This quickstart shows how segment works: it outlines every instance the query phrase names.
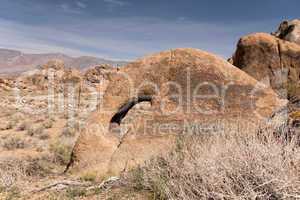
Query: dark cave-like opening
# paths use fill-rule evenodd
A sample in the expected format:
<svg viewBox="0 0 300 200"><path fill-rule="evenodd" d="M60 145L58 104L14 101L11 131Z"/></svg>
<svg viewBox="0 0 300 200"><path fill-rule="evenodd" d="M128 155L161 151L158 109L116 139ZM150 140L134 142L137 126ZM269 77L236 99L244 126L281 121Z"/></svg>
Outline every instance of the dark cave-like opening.
<svg viewBox="0 0 300 200"><path fill-rule="evenodd" d="M116 123L116 124L120 125L122 121L129 111L137 104L143 102L151 102L152 100L152 96L144 95L146 96L141 96L134 98L130 100L122 106L121 107L118 111L112 118L110 122L112 125L112 123Z"/></svg>

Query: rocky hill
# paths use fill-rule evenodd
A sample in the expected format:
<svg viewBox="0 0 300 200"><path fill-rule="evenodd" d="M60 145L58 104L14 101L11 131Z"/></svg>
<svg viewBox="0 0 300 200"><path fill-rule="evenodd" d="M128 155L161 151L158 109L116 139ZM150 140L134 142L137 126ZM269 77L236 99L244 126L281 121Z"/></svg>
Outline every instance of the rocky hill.
<svg viewBox="0 0 300 200"><path fill-rule="evenodd" d="M115 66L121 66L127 63L126 62L120 61L116 61L108 60L100 58L88 56L75 57L71 57L64 54L57 53L45 54L28 54L18 51L6 49L0 49L0 74L10 74L18 72L22 72L33 69L37 67L45 64L51 60L58 59L63 61L67 67L71 67L79 69L84 70L89 67L101 64L109 64Z"/></svg>

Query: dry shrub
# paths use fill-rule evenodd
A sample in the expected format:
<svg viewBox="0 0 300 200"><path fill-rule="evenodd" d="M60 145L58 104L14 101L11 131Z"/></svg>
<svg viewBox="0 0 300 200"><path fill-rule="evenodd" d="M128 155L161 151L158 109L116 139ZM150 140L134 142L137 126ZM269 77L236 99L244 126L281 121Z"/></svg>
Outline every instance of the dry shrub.
<svg viewBox="0 0 300 200"><path fill-rule="evenodd" d="M147 162L146 167L141 167L131 172L129 176L129 182L133 183L136 189L148 190L152 192L155 199L212 199L259 199L263 200L268 199L300 199L300 150L294 139L290 143L282 142L283 140L274 136L273 132L266 131L262 137L246 134L248 133L232 133L225 135L205 136L201 137L193 136L178 139L178 143L175 151L165 158L157 158Z"/></svg>
<svg viewBox="0 0 300 200"><path fill-rule="evenodd" d="M68 127L64 127L62 131L61 136L68 137L75 137L76 136L76 132L75 128Z"/></svg>
<svg viewBox="0 0 300 200"><path fill-rule="evenodd" d="M25 130L29 129L30 126L29 122L25 121L21 123L17 126L16 130L19 131L25 131Z"/></svg>
<svg viewBox="0 0 300 200"><path fill-rule="evenodd" d="M40 135L39 136L38 138L41 140L46 140L50 138L50 134L48 132L44 132Z"/></svg>
<svg viewBox="0 0 300 200"><path fill-rule="evenodd" d="M13 160L6 160L0 162L0 185L5 189L15 186L17 182L25 178L26 177L22 166L20 166L18 161L16 162Z"/></svg>
<svg viewBox="0 0 300 200"><path fill-rule="evenodd" d="M61 136L61 137L65 137L69 138L76 137L77 133L80 131L81 127L80 121L74 121L76 122L66 123L66 124L62 131Z"/></svg>
<svg viewBox="0 0 300 200"><path fill-rule="evenodd" d="M3 148L4 148L8 150L23 149L26 147L26 142L21 137L17 136L12 136L8 138L4 141L3 142L3 146L2 144Z"/></svg>
<svg viewBox="0 0 300 200"><path fill-rule="evenodd" d="M43 156L40 156L42 157L27 160L25 164L23 164L24 172L26 176L31 177L45 177L50 174L52 174L51 169L51 167L47 157L47 155Z"/></svg>
<svg viewBox="0 0 300 200"><path fill-rule="evenodd" d="M9 130L13 129L15 127L16 123L16 122L11 119L9 120L11 121L3 122L1 123L0 127L0 131Z"/></svg>
<svg viewBox="0 0 300 200"><path fill-rule="evenodd" d="M80 177L81 180L84 181L95 182L97 178L97 173L92 171L89 171L87 172Z"/></svg>
<svg viewBox="0 0 300 200"><path fill-rule="evenodd" d="M36 136L38 137L44 133L44 127L39 125L35 126L37 125L34 125L30 127L27 131L27 135L30 136Z"/></svg>
<svg viewBox="0 0 300 200"><path fill-rule="evenodd" d="M299 83L291 81L290 81L287 86L287 89L288 99L291 100L299 98L300 93L299 90L300 86Z"/></svg>
<svg viewBox="0 0 300 200"><path fill-rule="evenodd" d="M78 198L77 199L81 197L85 197L87 194L87 190L83 188L69 188L68 190L67 188L66 194L66 198L69 199L74 199Z"/></svg>
<svg viewBox="0 0 300 200"><path fill-rule="evenodd" d="M43 157L31 159L32 158L26 159L20 159L9 157L5 157L7 158L1 158L0 161L0 188L2 188L7 191L8 190L14 187L22 185L25 180L29 180L30 177L44 177L51 173L50 168L49 170L48 165L45 161Z"/></svg>
<svg viewBox="0 0 300 200"><path fill-rule="evenodd" d="M54 162L62 165L66 165L68 164L70 160L73 147L72 145L67 143L63 143L59 141L56 141L50 145L50 151L53 155Z"/></svg>
<svg viewBox="0 0 300 200"><path fill-rule="evenodd" d="M49 129L53 127L53 119L48 119L43 122L43 127L47 129Z"/></svg>

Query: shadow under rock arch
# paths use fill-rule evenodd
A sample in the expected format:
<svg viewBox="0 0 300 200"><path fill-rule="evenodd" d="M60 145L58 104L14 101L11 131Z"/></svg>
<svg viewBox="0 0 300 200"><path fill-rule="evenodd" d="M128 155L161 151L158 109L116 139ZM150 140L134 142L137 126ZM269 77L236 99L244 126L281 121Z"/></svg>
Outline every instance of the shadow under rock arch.
<svg viewBox="0 0 300 200"><path fill-rule="evenodd" d="M149 95L145 95L141 96L138 97L134 98L133 98L126 103L122 106L121 106L117 112L112 118L110 121L110 124L116 124L120 125L122 121L130 110L137 104L143 102L149 102L151 103L153 99L153 97Z"/></svg>

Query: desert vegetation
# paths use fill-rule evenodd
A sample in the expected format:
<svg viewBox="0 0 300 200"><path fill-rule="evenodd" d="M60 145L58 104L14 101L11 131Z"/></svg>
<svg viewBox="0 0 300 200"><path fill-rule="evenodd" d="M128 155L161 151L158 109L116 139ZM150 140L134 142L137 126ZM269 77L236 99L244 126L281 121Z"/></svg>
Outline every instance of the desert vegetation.
<svg viewBox="0 0 300 200"><path fill-rule="evenodd" d="M295 135L288 143L284 137L276 137L272 131L265 131L257 135L249 135L243 130L236 132L228 131L224 135L208 136L201 137L191 136L178 139L177 145L175 149L169 156L157 158L147 162L147 165L132 171L128 179L134 188L138 190L145 190L150 192L154 199L300 199L300 156L299 139Z"/></svg>
<svg viewBox="0 0 300 200"><path fill-rule="evenodd" d="M236 52L228 62L213 54L198 49L186 48L171 49L137 60L122 68L102 65L83 71L66 67L63 61L55 60L20 75L0 79L0 200L25 199L81 200L108 199L211 200L234 200L238 199L273 200L300 200L300 79L299 62L300 46L267 33L255 33L239 39Z"/></svg>
<svg viewBox="0 0 300 200"><path fill-rule="evenodd" d="M175 147L167 156L152 158L143 165L123 174L120 179L100 189L96 187L102 183L97 178L96 173L92 172L84 174L76 180L76 184L61 190L46 190L36 194L38 198L61 199L88 199L97 196L102 198L121 199L133 198L152 199L251 199L299 199L300 195L300 158L299 135L293 133L286 127L275 132L271 129L265 129L254 134L247 134L246 129L234 130L230 128L223 132L211 135L204 134L181 136L177 137ZM21 185L26 181L38 180L47 187L47 183L55 182L59 177L51 181L50 176L55 174L55 165L65 166L70 158L71 145L57 141L50 145L50 154L44 154L38 159L20 160L7 160L0 165L1 181L1 195L13 199L32 194L28 189L26 194ZM286 135L291 135L287 141ZM50 166L49 162L55 163Z"/></svg>

